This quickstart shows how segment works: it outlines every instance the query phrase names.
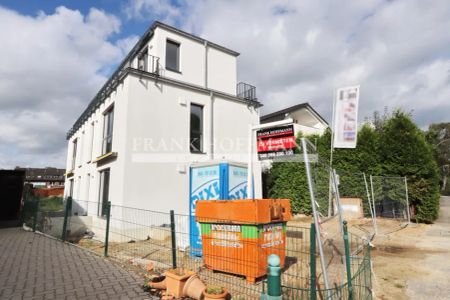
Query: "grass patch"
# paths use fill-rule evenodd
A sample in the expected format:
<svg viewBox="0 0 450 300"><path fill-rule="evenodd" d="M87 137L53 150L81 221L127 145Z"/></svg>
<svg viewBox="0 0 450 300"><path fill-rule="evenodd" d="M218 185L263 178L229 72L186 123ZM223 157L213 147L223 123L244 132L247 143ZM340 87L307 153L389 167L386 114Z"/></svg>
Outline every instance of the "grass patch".
<svg viewBox="0 0 450 300"><path fill-rule="evenodd" d="M40 198L39 203L39 207L40 211L59 211L63 210L63 197L52 196L50 197L46 197Z"/></svg>

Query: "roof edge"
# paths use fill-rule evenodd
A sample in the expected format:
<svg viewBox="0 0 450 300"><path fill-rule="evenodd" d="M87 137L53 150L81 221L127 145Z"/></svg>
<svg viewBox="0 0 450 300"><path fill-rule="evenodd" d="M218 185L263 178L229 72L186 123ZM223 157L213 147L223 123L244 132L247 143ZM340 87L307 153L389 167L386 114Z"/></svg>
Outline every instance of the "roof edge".
<svg viewBox="0 0 450 300"><path fill-rule="evenodd" d="M206 43L210 46L217 49L225 52L231 55L235 56L239 56L241 54L240 53L210 41L195 35L182 30L159 21L154 21L153 26L162 28L173 32L183 36L194 40L203 43L207 42Z"/></svg>
<svg viewBox="0 0 450 300"><path fill-rule="evenodd" d="M261 122L262 121L279 115L282 114L288 113L298 109L305 108L310 110L317 118L328 126L329 126L328 122L307 102L304 102L281 110L270 113L260 117Z"/></svg>

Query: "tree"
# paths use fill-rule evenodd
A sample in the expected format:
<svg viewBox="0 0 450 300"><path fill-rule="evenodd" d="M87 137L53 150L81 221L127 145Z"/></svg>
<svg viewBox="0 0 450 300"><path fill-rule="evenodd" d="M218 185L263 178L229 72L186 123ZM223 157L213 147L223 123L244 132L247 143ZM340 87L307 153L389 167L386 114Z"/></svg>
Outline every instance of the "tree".
<svg viewBox="0 0 450 300"><path fill-rule="evenodd" d="M427 142L423 133L412 120L410 115L397 109L385 123L381 132L379 143L383 175L407 176L408 182L410 204L416 205L417 211L417 220L425 222L431 222L437 218L439 209L439 178L437 165L433 157L432 147Z"/></svg>
<svg viewBox="0 0 450 300"><path fill-rule="evenodd" d="M441 123L437 124L431 124L426 134L426 137L429 143L433 146L435 159L439 167L440 172L441 176L441 191L443 194L450 195L450 184L448 184L448 180L450 176L450 123Z"/></svg>

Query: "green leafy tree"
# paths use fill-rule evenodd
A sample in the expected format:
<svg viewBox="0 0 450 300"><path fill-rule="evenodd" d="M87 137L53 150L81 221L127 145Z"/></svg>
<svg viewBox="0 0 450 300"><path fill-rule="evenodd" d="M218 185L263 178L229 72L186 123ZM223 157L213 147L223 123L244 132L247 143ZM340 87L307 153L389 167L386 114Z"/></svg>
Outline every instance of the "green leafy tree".
<svg viewBox="0 0 450 300"><path fill-rule="evenodd" d="M412 120L410 115L398 110L393 113L393 115L385 123L381 132L379 144L383 173L384 175L407 176L408 180L409 195L410 203L417 207L417 220L425 222L431 222L437 218L439 209L439 178L437 165L433 157L432 147L427 142L423 133Z"/></svg>
<svg viewBox="0 0 450 300"><path fill-rule="evenodd" d="M441 192L446 195L450 195L450 186L449 182L450 174L450 123L441 123L437 124L431 124L426 134L427 141L432 145L434 152L434 156L439 168L440 173L441 177Z"/></svg>

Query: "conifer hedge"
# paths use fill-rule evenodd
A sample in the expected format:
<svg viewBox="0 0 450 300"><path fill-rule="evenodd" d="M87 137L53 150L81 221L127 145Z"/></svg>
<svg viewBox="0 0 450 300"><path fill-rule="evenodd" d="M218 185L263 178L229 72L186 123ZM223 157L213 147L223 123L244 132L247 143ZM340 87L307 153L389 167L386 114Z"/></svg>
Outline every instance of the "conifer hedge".
<svg viewBox="0 0 450 300"><path fill-rule="evenodd" d="M335 149L333 155L333 166L340 175L340 194L348 197L355 196L362 197L366 195L362 173L381 176L406 176L408 180L409 199L410 205L416 206L416 219L421 222L431 222L437 218L439 209L439 170L433 156L433 148L426 140L424 134L412 120L411 115L398 110L382 120L374 121L375 126L366 124L361 127L358 133L358 140L356 149ZM264 174L265 188L268 197L279 198L290 198L294 212L308 214L312 213L305 170L303 163L293 162L274 162L269 170ZM327 202L328 196L328 181L325 164L329 163L331 133L329 129L321 136L307 136L311 142L316 144L320 163L315 163L313 167L319 204ZM365 206L365 211L369 210Z"/></svg>

